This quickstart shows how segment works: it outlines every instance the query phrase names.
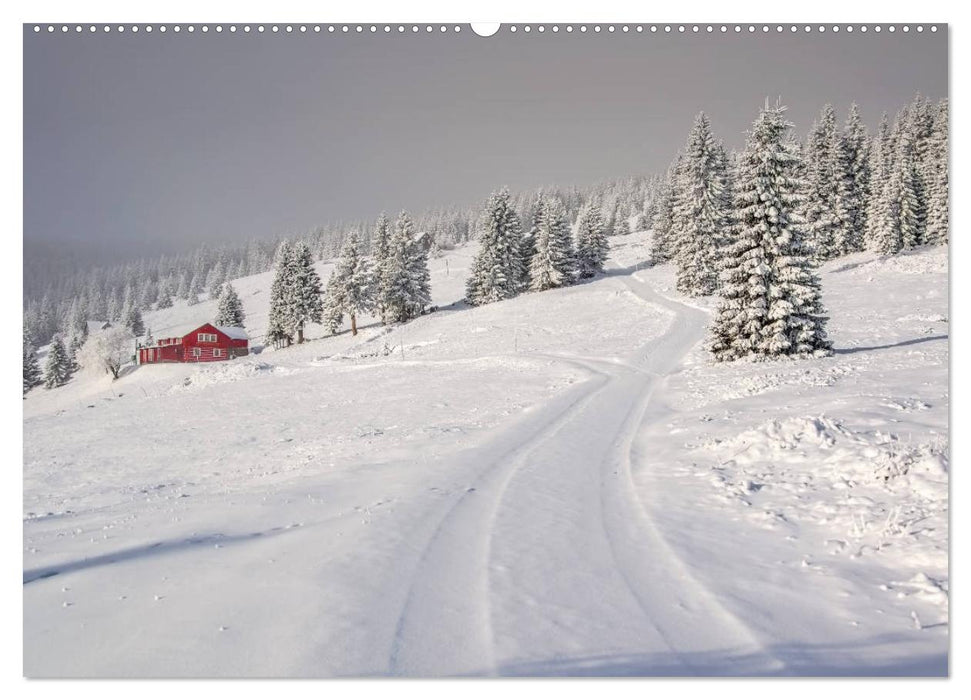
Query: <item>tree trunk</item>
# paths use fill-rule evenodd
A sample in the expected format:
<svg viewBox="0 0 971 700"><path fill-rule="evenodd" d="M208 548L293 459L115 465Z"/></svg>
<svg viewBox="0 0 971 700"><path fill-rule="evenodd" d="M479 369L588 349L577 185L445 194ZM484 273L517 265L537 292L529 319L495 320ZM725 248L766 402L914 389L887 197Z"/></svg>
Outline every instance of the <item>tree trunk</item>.
<svg viewBox="0 0 971 700"><path fill-rule="evenodd" d="M303 329L302 324L297 330L297 344L302 344L304 341Z"/></svg>
<svg viewBox="0 0 971 700"><path fill-rule="evenodd" d="M352 336L356 336L357 334L356 315L351 313L350 318L351 324Z"/></svg>

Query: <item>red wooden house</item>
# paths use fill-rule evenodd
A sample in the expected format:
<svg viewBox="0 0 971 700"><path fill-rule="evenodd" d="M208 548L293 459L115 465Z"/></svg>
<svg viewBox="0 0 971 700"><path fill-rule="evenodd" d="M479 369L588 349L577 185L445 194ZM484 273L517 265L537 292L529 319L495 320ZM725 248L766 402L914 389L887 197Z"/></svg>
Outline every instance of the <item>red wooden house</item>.
<svg viewBox="0 0 971 700"><path fill-rule="evenodd" d="M177 362L205 362L229 360L248 354L248 335L242 327L219 327L206 323L183 335L156 339L138 348L138 364Z"/></svg>

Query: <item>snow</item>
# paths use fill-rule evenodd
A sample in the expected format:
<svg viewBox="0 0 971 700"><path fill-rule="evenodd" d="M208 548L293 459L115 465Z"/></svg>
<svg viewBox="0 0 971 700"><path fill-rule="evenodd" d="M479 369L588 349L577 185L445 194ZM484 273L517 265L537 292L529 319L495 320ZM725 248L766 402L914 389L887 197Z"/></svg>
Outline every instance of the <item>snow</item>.
<svg viewBox="0 0 971 700"><path fill-rule="evenodd" d="M232 339L248 340L249 336L244 328L224 326L215 326L215 328Z"/></svg>
<svg viewBox="0 0 971 700"><path fill-rule="evenodd" d="M639 232L611 240L608 273L586 283L469 309L461 300L474 244L429 260L434 312L392 329L362 317L358 337L308 326L309 343L222 363L142 366L116 380L84 369L63 388L31 391L24 402L24 673L31 677L481 675L944 675L948 664L948 349L947 248L930 248L887 259L863 252L825 264L820 274L835 356L818 360L711 364L701 343L714 301L679 297L671 265L648 267L650 235ZM235 280L256 350L265 330L271 273ZM145 322L158 336L167 325L202 323L214 315L215 300L145 314ZM317 263L318 275L327 280L332 264Z"/></svg>

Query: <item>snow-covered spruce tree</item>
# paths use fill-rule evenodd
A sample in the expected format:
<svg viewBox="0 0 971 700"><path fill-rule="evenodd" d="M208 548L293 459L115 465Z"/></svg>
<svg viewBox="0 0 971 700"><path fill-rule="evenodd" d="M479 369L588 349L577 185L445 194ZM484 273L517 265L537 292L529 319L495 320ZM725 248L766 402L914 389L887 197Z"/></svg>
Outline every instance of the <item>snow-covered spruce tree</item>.
<svg viewBox="0 0 971 700"><path fill-rule="evenodd" d="M918 245L923 235L924 219L924 209L922 201L922 185L918 170L912 130L902 126L897 131L894 141L895 149L892 159L888 164L889 172L880 192L870 247L874 251L886 255L891 255Z"/></svg>
<svg viewBox="0 0 971 700"><path fill-rule="evenodd" d="M577 270L579 277L584 278L592 277L603 271L609 248L609 244L600 208L595 202L591 202L581 209L576 224L576 252Z"/></svg>
<svg viewBox="0 0 971 700"><path fill-rule="evenodd" d="M383 309L383 300L379 291L383 288L383 271L386 267L385 261L387 260L390 248L391 235L389 222L386 213L382 212L378 218L371 243L372 275L374 279L376 308L383 324L385 320L385 313Z"/></svg>
<svg viewBox="0 0 971 700"><path fill-rule="evenodd" d="M183 271L179 276L178 283L175 294L176 298L183 300L188 300L190 292L190 280L187 272Z"/></svg>
<svg viewBox="0 0 971 700"><path fill-rule="evenodd" d="M931 139L934 121L933 110L929 102L918 94L911 106L909 113L909 121L906 126L910 142L911 156L917 178L915 191L917 199L916 215L917 219L917 227L914 245L923 245L926 241L926 231L929 191L932 174Z"/></svg>
<svg viewBox="0 0 971 700"><path fill-rule="evenodd" d="M156 308L159 309L171 308L173 304L172 294L170 285L166 282L161 285L160 287L156 304Z"/></svg>
<svg viewBox="0 0 971 700"><path fill-rule="evenodd" d="M478 223L479 250L472 264L469 278L466 283L466 299L470 305L480 305L514 297L522 290L525 273L525 267L522 255L522 229L518 215L511 206L509 191L505 188L491 195Z"/></svg>
<svg viewBox="0 0 971 700"><path fill-rule="evenodd" d="M729 224L730 203L727 199L727 185L726 160L723 148L713 137L707 116L702 112L696 117L684 150L673 202L671 235L675 246L674 257L677 264L677 288L681 293L693 296L706 296L715 292L718 284L716 265L719 250Z"/></svg>
<svg viewBox="0 0 971 700"><path fill-rule="evenodd" d="M850 107L848 118L840 141L837 200L838 204L838 215L841 225L835 242L837 253L841 255L863 250L870 182L870 165L869 140L865 126L862 121L857 105L853 103Z"/></svg>
<svg viewBox="0 0 971 700"><path fill-rule="evenodd" d="M949 219L948 198L949 168L948 159L949 155L948 142L948 102L945 98L937 105L928 151L927 194L927 219L925 237L927 243L934 245L941 245L948 243Z"/></svg>
<svg viewBox="0 0 971 700"><path fill-rule="evenodd" d="M215 325L220 326L237 327L244 328L245 320L245 315L242 303L236 291L230 282L226 282L222 287L219 295Z"/></svg>
<svg viewBox="0 0 971 700"><path fill-rule="evenodd" d="M536 250L536 229L534 225L529 231L523 231L521 238L519 255L521 263L522 276L520 286L523 291L528 291L531 286L530 265Z"/></svg>
<svg viewBox="0 0 971 700"><path fill-rule="evenodd" d="M929 101L918 94L911 104L909 130L912 141L913 157L919 181L918 186L919 212L920 219L916 244L921 245L926 243L926 229L929 205L929 199L936 163L933 151L933 141L935 117L935 110Z"/></svg>
<svg viewBox="0 0 971 700"><path fill-rule="evenodd" d="M529 274L531 291L540 291L572 284L575 270L575 259L571 234L566 222L564 208L560 200L552 195L543 199L534 219L533 238L535 249L530 262Z"/></svg>
<svg viewBox="0 0 971 700"><path fill-rule="evenodd" d="M143 335L145 330L141 312L137 306L131 305L128 310L123 321L123 325L136 337Z"/></svg>
<svg viewBox="0 0 971 700"><path fill-rule="evenodd" d="M361 252L358 237L352 232L345 240L341 250L340 259L328 282L325 294L324 309L325 323L332 334L336 334L342 325L344 314L349 317L352 335L357 335L357 316L372 310L374 294L372 277L368 262Z"/></svg>
<svg viewBox="0 0 971 700"><path fill-rule="evenodd" d="M23 393L25 394L32 388L41 383L41 374L35 346L28 326L25 322L23 330Z"/></svg>
<svg viewBox="0 0 971 700"><path fill-rule="evenodd" d="M430 277L427 265L427 252L420 241L415 239L413 222L408 212L402 212L396 221L394 231L390 240L388 253L381 270L381 282L380 297L386 323L403 322L420 315L430 303Z"/></svg>
<svg viewBox="0 0 971 700"><path fill-rule="evenodd" d="M115 290L109 301L108 308L108 320L114 323L122 323L129 310L125 307L123 296L119 290Z"/></svg>
<svg viewBox="0 0 971 700"><path fill-rule="evenodd" d="M205 284L206 288L209 292L210 298L217 298L226 279L226 270L223 261L219 260L210 270L207 274Z"/></svg>
<svg viewBox="0 0 971 700"><path fill-rule="evenodd" d="M280 244L276 253L275 272L274 279L271 285L269 314L266 335L266 341L278 348L288 346L292 343L293 337L288 320L288 294L293 285L293 248L289 241L283 240Z"/></svg>
<svg viewBox="0 0 971 700"><path fill-rule="evenodd" d="M676 160L672 163L660 185L654 217L651 223L653 234L651 260L656 264L667 262L673 259L675 248L672 232L673 205L680 167L683 159L680 153Z"/></svg>
<svg viewBox="0 0 971 700"><path fill-rule="evenodd" d="M618 236L630 235L632 232L630 222L627 217L621 216L617 216L615 220L611 235Z"/></svg>
<svg viewBox="0 0 971 700"><path fill-rule="evenodd" d="M321 281L314 267L313 256L309 247L305 242L299 241L294 246L292 260L292 285L287 291L286 298L285 315L291 335L296 335L296 343L304 343L304 331L306 324L310 322L321 323L323 310Z"/></svg>
<svg viewBox="0 0 971 700"><path fill-rule="evenodd" d="M44 386L48 389L60 386L67 382L71 374L71 363L60 335L55 335L50 344L44 370Z"/></svg>
<svg viewBox="0 0 971 700"><path fill-rule="evenodd" d="M725 252L720 267L722 301L711 325L709 347L716 361L730 361L744 358L767 359L784 356L797 357L823 356L831 353L831 344L826 337L824 309L821 302L820 283L807 249L798 211L803 184L798 180L799 163L787 136L792 126L784 117L785 107L765 105L748 136L746 147L740 159L735 194L735 207L737 214L737 238Z"/></svg>
<svg viewBox="0 0 971 700"><path fill-rule="evenodd" d="M844 238L842 230L844 224L840 219L839 193L840 181L840 138L837 130L835 109L827 103L822 110L818 121L813 124L804 152L808 179L806 191L805 214L808 235L814 259L817 263L830 259L840 254L839 241Z"/></svg>
<svg viewBox="0 0 971 700"><path fill-rule="evenodd" d="M869 171L869 183L863 242L864 248L871 249L875 247L877 224L883 207L882 198L889 176L888 159L887 155L890 144L889 134L890 130L888 114L884 111L877 132L870 144Z"/></svg>
<svg viewBox="0 0 971 700"><path fill-rule="evenodd" d="M71 335L66 346L66 351L71 372L74 373L80 369L79 354L85 341L80 337L76 335Z"/></svg>
<svg viewBox="0 0 971 700"><path fill-rule="evenodd" d="M157 299L159 292L158 286L152 280L148 280L141 288L137 303L140 308L150 309Z"/></svg>
<svg viewBox="0 0 971 700"><path fill-rule="evenodd" d="M75 303L72 307L69 318L69 333L72 338L76 337L79 338L81 343L88 337L88 326L86 314L82 305Z"/></svg>
<svg viewBox="0 0 971 700"><path fill-rule="evenodd" d="M199 304L199 295L204 291L204 276L201 274L193 274L190 279L189 288L189 295L187 301L188 306Z"/></svg>

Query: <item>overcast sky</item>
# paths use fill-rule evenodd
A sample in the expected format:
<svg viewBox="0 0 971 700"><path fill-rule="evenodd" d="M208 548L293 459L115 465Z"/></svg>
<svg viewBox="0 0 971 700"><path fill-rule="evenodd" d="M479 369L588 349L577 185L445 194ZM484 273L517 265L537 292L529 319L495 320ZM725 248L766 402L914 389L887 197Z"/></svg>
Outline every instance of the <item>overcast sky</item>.
<svg viewBox="0 0 971 700"><path fill-rule="evenodd" d="M478 202L501 184L516 189L550 184L581 185L611 178L662 171L684 141L694 114L706 110L718 136L737 148L766 96L782 96L801 135L824 103L833 102L842 118L853 100L873 127L884 109L893 113L918 91L935 100L947 95L947 31L915 33L681 34L508 33L507 27L491 38L476 37L465 25L461 33L347 34L137 33L24 33L25 242L74 243L124 255L190 248L201 242L304 232L326 222L369 218L380 212Z"/></svg>

